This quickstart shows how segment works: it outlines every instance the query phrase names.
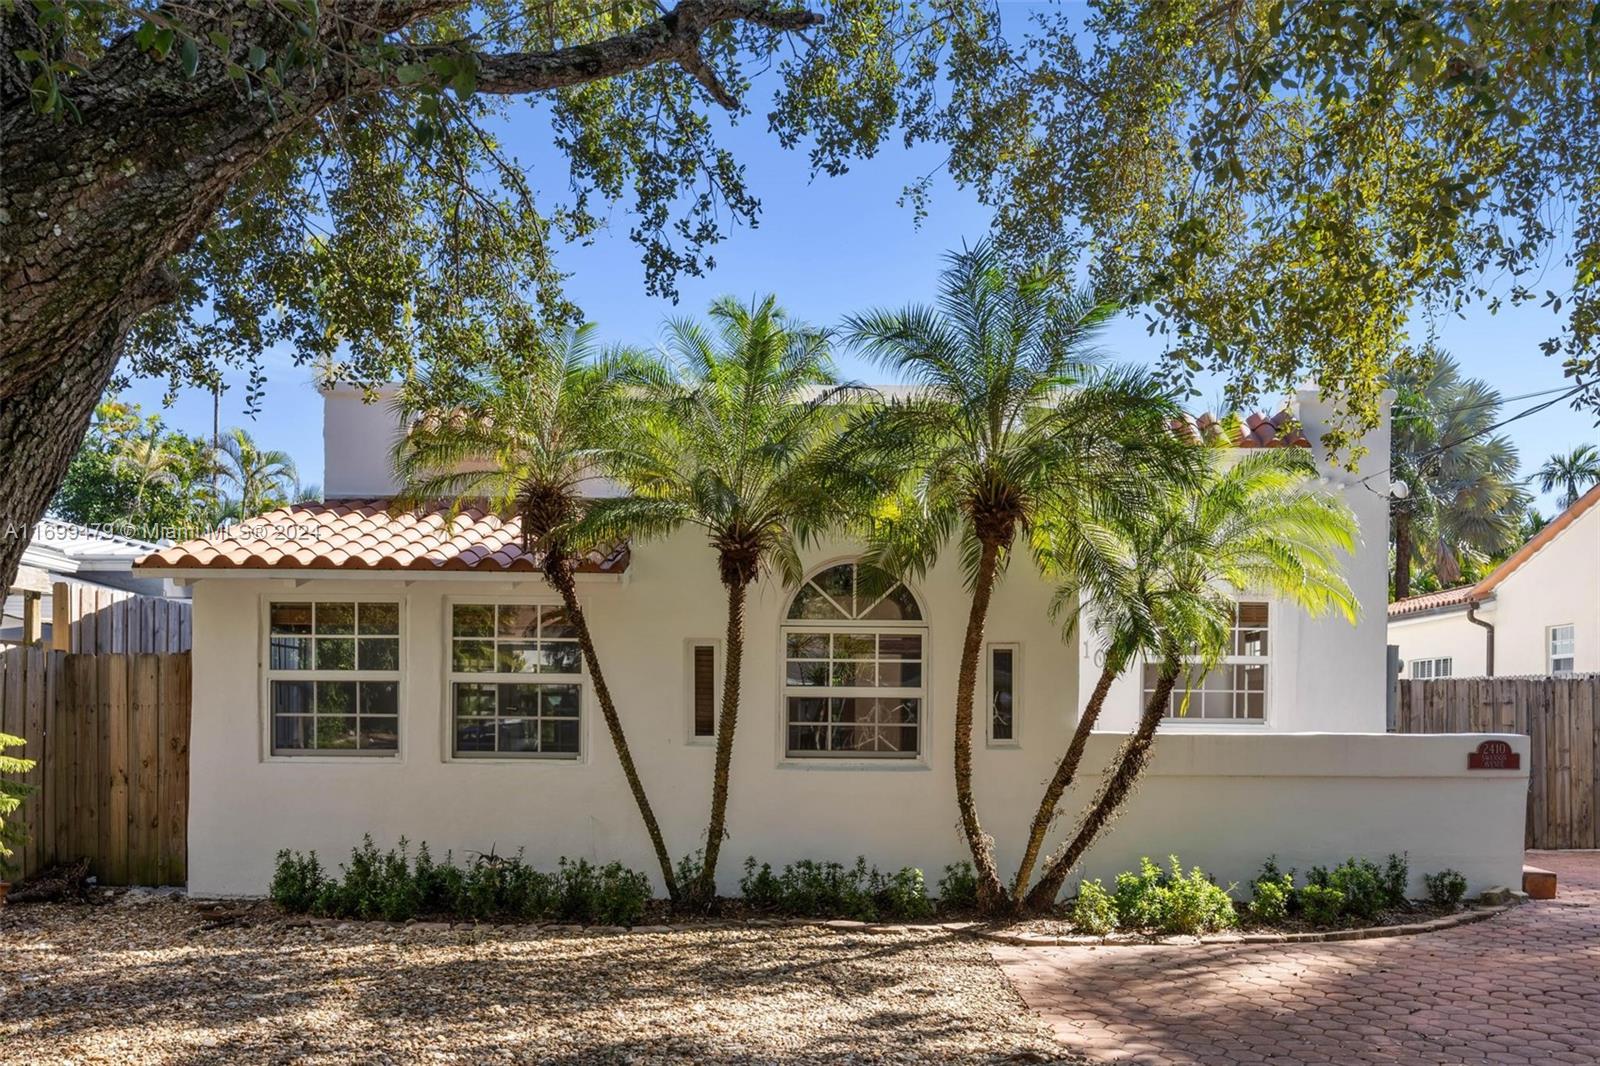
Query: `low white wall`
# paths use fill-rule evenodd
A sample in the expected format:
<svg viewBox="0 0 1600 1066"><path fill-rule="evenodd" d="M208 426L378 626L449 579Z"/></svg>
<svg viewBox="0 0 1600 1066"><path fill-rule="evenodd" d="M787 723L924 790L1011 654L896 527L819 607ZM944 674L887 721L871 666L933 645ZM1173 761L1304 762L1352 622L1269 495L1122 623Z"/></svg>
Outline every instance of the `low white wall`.
<svg viewBox="0 0 1600 1066"><path fill-rule="evenodd" d="M1088 855L1082 876L1110 878L1147 855L1161 862L1173 852L1187 865L1198 864L1223 882L1247 883L1271 854L1284 869L1333 864L1353 855L1381 861L1388 853L1408 853L1414 894L1421 894L1421 875L1452 867L1464 873L1472 893L1494 886L1520 887L1527 785L1528 737L1518 735L1384 734L1301 734L1216 735L1158 735L1155 757L1145 779L1113 829ZM1468 771L1466 757L1486 739L1504 740L1522 755L1523 770ZM1120 738L1097 734L1089 748L1086 764L1100 767L1108 760ZM1075 813L1098 778L1091 776L1063 807Z"/></svg>

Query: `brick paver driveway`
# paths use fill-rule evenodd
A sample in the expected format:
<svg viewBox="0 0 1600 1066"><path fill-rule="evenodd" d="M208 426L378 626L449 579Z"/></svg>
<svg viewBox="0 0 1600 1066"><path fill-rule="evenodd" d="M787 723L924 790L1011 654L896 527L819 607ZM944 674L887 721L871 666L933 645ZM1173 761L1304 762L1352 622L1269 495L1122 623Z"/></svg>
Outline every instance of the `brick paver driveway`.
<svg viewBox="0 0 1600 1066"><path fill-rule="evenodd" d="M1245 947L997 948L993 952L1021 994L1068 1046L1099 1062L1230 1066L1234 1064L1600 1063L1600 851L1529 854L1529 862L1557 871L1561 880L1558 900L1528 904L1495 919L1438 933L1374 941Z"/></svg>

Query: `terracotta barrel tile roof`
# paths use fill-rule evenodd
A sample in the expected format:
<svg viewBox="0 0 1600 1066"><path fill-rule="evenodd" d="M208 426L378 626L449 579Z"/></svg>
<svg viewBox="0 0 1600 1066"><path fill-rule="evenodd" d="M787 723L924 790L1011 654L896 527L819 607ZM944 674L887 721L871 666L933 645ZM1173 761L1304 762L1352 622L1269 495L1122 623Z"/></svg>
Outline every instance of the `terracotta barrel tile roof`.
<svg viewBox="0 0 1600 1066"><path fill-rule="evenodd" d="M1285 410L1269 417L1259 413L1252 413L1242 419L1220 418L1208 412L1197 416L1189 416L1172 424L1174 431L1190 441L1214 443L1224 438L1234 447L1243 448L1278 447L1310 447L1311 442L1301 432L1289 411Z"/></svg>
<svg viewBox="0 0 1600 1066"><path fill-rule="evenodd" d="M1467 585L1459 587L1413 596L1388 604L1388 618L1394 618L1417 614L1439 609L1464 605L1471 601L1477 585Z"/></svg>
<svg viewBox="0 0 1600 1066"><path fill-rule="evenodd" d="M148 554L135 565L140 570L201 569L226 570L349 570L538 572L540 555L522 551L520 519L501 517L478 508L466 508L451 519L448 506L438 505L420 511L391 513L387 498L290 505L238 524L212 536L183 542ZM624 545L611 550L588 552L578 567L581 572L620 573L628 567L629 549Z"/></svg>

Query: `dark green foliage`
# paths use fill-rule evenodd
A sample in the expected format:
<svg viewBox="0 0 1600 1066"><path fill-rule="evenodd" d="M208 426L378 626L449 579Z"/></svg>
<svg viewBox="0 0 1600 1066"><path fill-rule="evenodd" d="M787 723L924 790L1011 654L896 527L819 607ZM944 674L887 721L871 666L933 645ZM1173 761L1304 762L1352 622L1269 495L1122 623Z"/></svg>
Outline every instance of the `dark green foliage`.
<svg viewBox="0 0 1600 1066"><path fill-rule="evenodd" d="M398 848L381 854L369 836L353 852L337 878L325 875L314 853L279 852L270 897L288 912L398 922L424 914L474 920L507 919L562 921L589 924L632 925L640 919L651 896L649 878L616 862L597 867L585 860L570 861L562 857L554 874L533 869L519 856L479 855L464 869L453 864L448 854L443 862L436 861L423 844L412 861L403 838Z"/></svg>
<svg viewBox="0 0 1600 1066"><path fill-rule="evenodd" d="M1278 890L1284 895L1283 903L1286 914L1296 912L1299 907L1298 893L1294 886L1296 873L1295 869L1281 870L1273 854L1262 865L1260 873L1249 883L1253 900L1261 896L1263 885L1269 885Z"/></svg>
<svg viewBox="0 0 1600 1066"><path fill-rule="evenodd" d="M1380 876L1385 905L1392 909L1402 909L1408 905L1409 867L1407 855L1390 853Z"/></svg>
<svg viewBox="0 0 1600 1066"><path fill-rule="evenodd" d="M1459 905L1467 890L1467 881L1459 871L1448 868L1437 873L1424 875L1423 880L1430 902L1439 907L1453 909Z"/></svg>
<svg viewBox="0 0 1600 1066"><path fill-rule="evenodd" d="M1119 927L1128 930L1152 929L1167 934L1196 934L1234 926L1238 920L1229 891L1218 885L1196 866L1184 872L1176 856L1169 856L1170 871L1163 871L1147 858L1142 858L1139 871L1119 874L1116 880L1113 901Z"/></svg>
<svg viewBox="0 0 1600 1066"><path fill-rule="evenodd" d="M1383 871L1371 860L1351 858L1332 870L1327 876L1327 886L1342 894L1344 911L1347 916L1367 921L1377 918L1388 903Z"/></svg>
<svg viewBox="0 0 1600 1066"><path fill-rule="evenodd" d="M1298 894L1302 912L1308 921L1315 925L1324 926L1337 924L1344 910L1345 900L1343 895L1339 890L1323 885L1312 883L1299 890Z"/></svg>
<svg viewBox="0 0 1600 1066"><path fill-rule="evenodd" d="M851 868L839 863L802 860L785 866L781 875L774 875L768 863L757 867L753 858L747 859L741 885L747 903L794 917L839 917L865 921L921 919L930 915L934 907L927 896L922 871L908 867L887 876L860 857Z"/></svg>
<svg viewBox="0 0 1600 1066"><path fill-rule="evenodd" d="M938 898L941 908L947 910L964 910L974 908L977 902L977 882L974 869L968 860L947 865L938 884Z"/></svg>

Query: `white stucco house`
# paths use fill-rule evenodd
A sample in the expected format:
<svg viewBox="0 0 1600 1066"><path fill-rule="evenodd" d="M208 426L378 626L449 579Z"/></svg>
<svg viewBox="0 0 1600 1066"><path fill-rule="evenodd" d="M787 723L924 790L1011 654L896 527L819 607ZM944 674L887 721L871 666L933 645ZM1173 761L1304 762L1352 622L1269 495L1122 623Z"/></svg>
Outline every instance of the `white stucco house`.
<svg viewBox="0 0 1600 1066"><path fill-rule="evenodd" d="M525 849L531 861L552 866L558 855L620 861L653 874L651 853L558 601L519 544L517 524L481 512L390 514L396 484L388 459L397 428L390 406L340 388L323 393L326 503L291 506L211 539L178 544L146 557L139 570L192 584L195 609L189 846L190 890L218 894L263 892L278 848L314 849L334 861L368 831L383 845L403 836L458 854ZM1090 876L1109 876L1145 855L1178 854L1228 880L1246 881L1269 854L1297 867L1408 850L1415 874L1454 866L1478 889L1519 878L1526 771L1466 772L1466 755L1483 737L1385 736L1385 497L1325 462L1327 484L1347 494L1365 533L1348 575L1366 610L1359 624L1309 618L1268 598L1241 596L1236 653L1203 683L1188 717L1170 722L1140 793L1087 862ZM853 859L938 872L966 855L957 827L951 754L954 690L967 604L954 549L923 580L866 595L854 580L861 546L841 540L810 550L802 588L765 579L751 592L721 889L734 891L740 860ZM726 608L709 546L691 532L587 557L577 583L635 758L675 856L700 848L708 804ZM1040 792L1070 738L1095 667L1093 641L1061 633L1046 611L1053 589L1021 564L1006 574L992 601L974 771L980 813L1004 863L1014 863ZM1077 810L1138 713L1142 673L1132 670L1114 692L1066 810ZM1280 439L1285 420L1252 419L1240 446L1315 446L1331 412L1311 391L1292 404L1306 439ZM1373 454L1387 454L1386 424L1366 442Z"/></svg>
<svg viewBox="0 0 1600 1066"><path fill-rule="evenodd" d="M1600 507L1600 488L1593 487L1478 583L1397 601L1388 606L1388 640L1398 648L1404 678L1556 675L1600 672Z"/></svg>

